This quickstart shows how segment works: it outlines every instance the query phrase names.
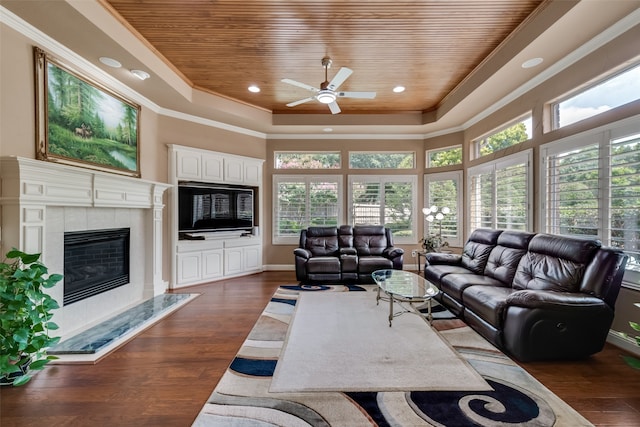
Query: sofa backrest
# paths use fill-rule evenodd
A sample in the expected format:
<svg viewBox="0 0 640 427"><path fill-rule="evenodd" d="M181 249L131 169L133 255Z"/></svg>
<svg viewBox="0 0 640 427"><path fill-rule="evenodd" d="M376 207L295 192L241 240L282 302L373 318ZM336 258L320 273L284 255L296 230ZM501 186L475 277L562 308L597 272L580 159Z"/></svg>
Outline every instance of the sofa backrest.
<svg viewBox="0 0 640 427"><path fill-rule="evenodd" d="M357 251L358 255L381 255L387 247L392 245L390 233L384 226L368 226L353 226L353 240L354 246Z"/></svg>
<svg viewBox="0 0 640 427"><path fill-rule="evenodd" d="M580 290L587 267L601 246L601 241L594 239L585 239L545 234L538 234L530 240L528 251L520 260L513 282L513 288L519 290L523 289L544 290L563 292L576 292Z"/></svg>
<svg viewBox="0 0 640 427"><path fill-rule="evenodd" d="M527 251L530 241L535 235L534 233L512 230L504 230L498 237L497 244L491 251L488 258L484 272L484 275L491 277L501 282L506 285L511 286L515 274L521 258Z"/></svg>
<svg viewBox="0 0 640 427"><path fill-rule="evenodd" d="M342 225L338 227L338 242L340 248L353 248L353 227L350 225Z"/></svg>
<svg viewBox="0 0 640 427"><path fill-rule="evenodd" d="M484 229L480 228L473 231L464 246L461 259L461 265L476 274L483 274L491 251L496 245L499 236L504 230Z"/></svg>
<svg viewBox="0 0 640 427"><path fill-rule="evenodd" d="M308 250L315 256L336 256L339 248L338 237L338 229L335 227L310 227L307 229L302 231L300 237L300 247Z"/></svg>

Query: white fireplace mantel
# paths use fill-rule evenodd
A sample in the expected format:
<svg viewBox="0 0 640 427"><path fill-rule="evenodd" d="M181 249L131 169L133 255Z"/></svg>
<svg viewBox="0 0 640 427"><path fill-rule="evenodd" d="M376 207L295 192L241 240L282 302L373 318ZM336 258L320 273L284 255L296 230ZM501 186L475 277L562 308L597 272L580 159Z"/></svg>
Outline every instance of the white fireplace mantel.
<svg viewBox="0 0 640 427"><path fill-rule="evenodd" d="M96 313L93 319L89 313L102 304L101 298L112 298L109 302L116 311L136 302L164 293L168 283L162 280L163 265L163 193L172 185L50 162L12 156L0 157L0 203L2 223L0 230L0 242L3 255L13 246L29 253L41 253L43 262L48 266L51 272L61 273L63 258L63 235L65 231L117 227L129 224L132 229L132 251L137 257L132 265L138 270L132 273L132 285L129 291L121 289L110 291L111 295L91 297L87 303L80 302L72 304L68 315L60 314L61 321L70 325L81 321L84 325L96 321L98 317L108 316L108 312Z"/></svg>

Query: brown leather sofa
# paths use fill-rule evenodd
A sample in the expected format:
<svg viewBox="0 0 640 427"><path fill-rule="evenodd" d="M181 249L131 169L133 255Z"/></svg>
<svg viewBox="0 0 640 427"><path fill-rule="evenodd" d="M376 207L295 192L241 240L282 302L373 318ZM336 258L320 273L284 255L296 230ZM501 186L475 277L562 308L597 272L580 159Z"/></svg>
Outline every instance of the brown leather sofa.
<svg viewBox="0 0 640 427"><path fill-rule="evenodd" d="M393 239L392 232L383 226L357 226L343 225L338 227L310 227L301 231L299 247L294 250L296 274L296 279L303 283L316 282L332 282L336 283L347 282L374 283L371 274L374 270L385 269L402 269L404 249L393 247Z"/></svg>
<svg viewBox="0 0 640 427"><path fill-rule="evenodd" d="M627 257L621 250L605 247L597 239L582 239L556 235L528 233L510 230L478 229L471 234L460 255L435 253L427 254L424 276L441 290L437 299L493 344L520 361L584 358L602 350L614 317L614 309L624 273Z"/></svg>

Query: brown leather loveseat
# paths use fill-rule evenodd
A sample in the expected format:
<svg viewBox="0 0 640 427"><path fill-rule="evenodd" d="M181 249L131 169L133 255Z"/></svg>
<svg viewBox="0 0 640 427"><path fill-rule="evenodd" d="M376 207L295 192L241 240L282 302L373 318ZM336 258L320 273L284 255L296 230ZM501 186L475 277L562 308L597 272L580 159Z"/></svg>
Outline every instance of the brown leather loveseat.
<svg viewBox="0 0 640 427"><path fill-rule="evenodd" d="M358 226L343 225L338 227L310 227L301 231L299 247L294 250L296 274L296 279L304 283L315 282L347 282L374 283L371 274L374 270L384 269L402 269L404 249L393 247L392 232L383 226L366 225Z"/></svg>
<svg viewBox="0 0 640 427"><path fill-rule="evenodd" d="M555 235L529 233L511 230L477 229L471 234L460 255L434 253L428 254L424 272L426 279L437 285L441 292L437 299L490 342L521 361L583 358L602 350L614 317L614 308L621 284L627 257L621 250L602 247L600 241L595 239L584 239Z"/></svg>

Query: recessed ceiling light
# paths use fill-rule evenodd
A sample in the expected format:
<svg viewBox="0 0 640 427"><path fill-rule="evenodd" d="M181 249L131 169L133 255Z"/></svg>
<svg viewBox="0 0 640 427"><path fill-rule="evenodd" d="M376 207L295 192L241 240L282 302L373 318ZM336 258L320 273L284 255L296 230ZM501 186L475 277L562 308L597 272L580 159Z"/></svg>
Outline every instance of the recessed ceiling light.
<svg viewBox="0 0 640 427"><path fill-rule="evenodd" d="M131 70L130 70L132 74L141 80L145 80L149 78L150 78L150 74L142 70L138 70L135 69Z"/></svg>
<svg viewBox="0 0 640 427"><path fill-rule="evenodd" d="M527 60L521 64L522 68L526 68L525 69L534 67L542 63L543 62L543 58L538 57Z"/></svg>
<svg viewBox="0 0 640 427"><path fill-rule="evenodd" d="M260 92L260 88L259 87L255 85L252 85L248 87L248 90L253 93L258 93Z"/></svg>
<svg viewBox="0 0 640 427"><path fill-rule="evenodd" d="M105 65L115 68L119 68L123 65L120 62L112 58L108 57L101 57L100 56L99 61Z"/></svg>
<svg viewBox="0 0 640 427"><path fill-rule="evenodd" d="M397 93L401 93L401 92L405 91L405 87L403 86L397 86L393 88L393 92Z"/></svg>
<svg viewBox="0 0 640 427"><path fill-rule="evenodd" d="M326 127L328 128L324 128L323 131L326 132L332 132L333 130L332 128Z"/></svg>

